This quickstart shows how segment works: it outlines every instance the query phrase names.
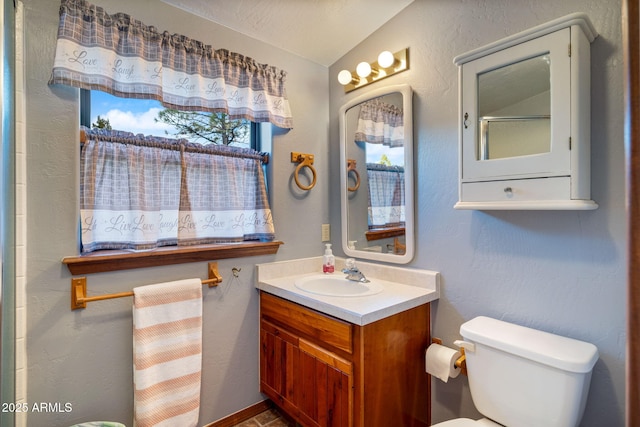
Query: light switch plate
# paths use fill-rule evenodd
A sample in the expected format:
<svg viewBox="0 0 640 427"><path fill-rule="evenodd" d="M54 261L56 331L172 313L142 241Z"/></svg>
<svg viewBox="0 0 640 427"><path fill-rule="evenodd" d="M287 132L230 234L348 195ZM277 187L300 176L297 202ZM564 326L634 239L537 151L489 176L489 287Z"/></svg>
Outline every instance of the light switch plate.
<svg viewBox="0 0 640 427"><path fill-rule="evenodd" d="M330 241L330 224L322 224L322 242L326 242Z"/></svg>

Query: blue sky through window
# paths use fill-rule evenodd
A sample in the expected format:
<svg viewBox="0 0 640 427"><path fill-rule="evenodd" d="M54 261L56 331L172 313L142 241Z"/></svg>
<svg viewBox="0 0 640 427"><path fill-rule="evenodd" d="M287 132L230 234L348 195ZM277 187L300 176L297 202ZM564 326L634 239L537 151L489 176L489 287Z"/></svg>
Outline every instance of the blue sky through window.
<svg viewBox="0 0 640 427"><path fill-rule="evenodd" d="M111 125L112 129L130 132L137 134L149 135L174 138L177 131L174 127L162 122L156 122L157 114L164 109L159 101L139 99L120 98L101 91L91 91L91 124L96 123L98 116L103 119L107 119ZM233 143L234 146L245 147L250 147L250 133L247 133L247 138L244 144L237 142ZM202 142L201 139L196 142Z"/></svg>
<svg viewBox="0 0 640 427"><path fill-rule="evenodd" d="M152 135L166 137L171 137L175 130L170 126L161 122L156 123L154 119L157 118L158 112L164 109L159 101L152 100L130 99L116 97L101 91L91 91L91 123L95 123L98 116L104 119L108 119L113 129L127 131L136 134ZM164 132L169 131L169 136Z"/></svg>
<svg viewBox="0 0 640 427"><path fill-rule="evenodd" d="M398 166L404 166L404 147L393 147L393 148L379 144L375 144L367 143L366 154L366 163L380 163L383 155L390 161L391 165Z"/></svg>

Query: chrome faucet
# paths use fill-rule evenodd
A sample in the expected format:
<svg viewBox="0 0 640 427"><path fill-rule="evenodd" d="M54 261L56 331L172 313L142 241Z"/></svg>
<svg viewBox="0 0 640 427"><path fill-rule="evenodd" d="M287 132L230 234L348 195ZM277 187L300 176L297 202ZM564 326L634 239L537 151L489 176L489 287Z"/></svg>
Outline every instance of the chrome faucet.
<svg viewBox="0 0 640 427"><path fill-rule="evenodd" d="M370 282L359 269L355 266L355 259L349 258L345 260L346 268L341 271L346 274L347 274L346 278L347 280L356 281L362 283L366 283Z"/></svg>

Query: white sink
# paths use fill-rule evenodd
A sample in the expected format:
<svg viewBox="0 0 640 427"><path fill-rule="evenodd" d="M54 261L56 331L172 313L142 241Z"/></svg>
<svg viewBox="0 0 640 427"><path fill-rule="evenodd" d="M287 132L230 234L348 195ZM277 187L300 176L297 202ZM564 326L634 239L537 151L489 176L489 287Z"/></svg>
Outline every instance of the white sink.
<svg viewBox="0 0 640 427"><path fill-rule="evenodd" d="M354 297L374 295L382 292L383 286L374 280L367 283L362 283L348 280L342 275L338 273L330 275L315 275L298 278L294 282L295 287L304 291L319 295L329 296Z"/></svg>

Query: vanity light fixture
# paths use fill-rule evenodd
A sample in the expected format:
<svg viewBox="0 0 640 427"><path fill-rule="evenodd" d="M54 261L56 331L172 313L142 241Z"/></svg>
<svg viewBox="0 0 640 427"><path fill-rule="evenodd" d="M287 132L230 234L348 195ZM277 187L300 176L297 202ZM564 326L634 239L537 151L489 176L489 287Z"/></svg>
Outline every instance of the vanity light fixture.
<svg viewBox="0 0 640 427"><path fill-rule="evenodd" d="M377 59L378 65L382 68L389 68L393 66L398 64L399 60L394 56L392 52L388 51L384 51L379 54L378 59L378 61Z"/></svg>
<svg viewBox="0 0 640 427"><path fill-rule="evenodd" d="M344 87L345 93L349 92L390 76L409 69L409 60L408 47L397 52L384 51L379 54L377 61L372 63L365 62L361 62L357 65L355 73L346 69L339 72L338 76L338 80Z"/></svg>
<svg viewBox="0 0 640 427"><path fill-rule="evenodd" d="M356 73L359 77L364 78L366 78L373 74L374 76L378 74L379 73L378 69L372 67L370 63L364 62L362 62L357 65L356 69Z"/></svg>
<svg viewBox="0 0 640 427"><path fill-rule="evenodd" d="M343 70L339 72L338 76L338 80L341 84L346 86L347 85L352 84L354 85L359 83L360 79L358 76L353 76L351 72L347 70Z"/></svg>

